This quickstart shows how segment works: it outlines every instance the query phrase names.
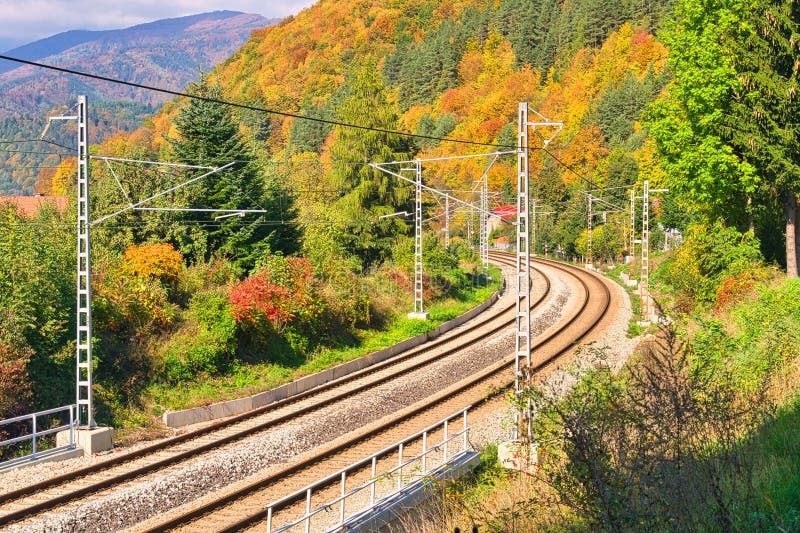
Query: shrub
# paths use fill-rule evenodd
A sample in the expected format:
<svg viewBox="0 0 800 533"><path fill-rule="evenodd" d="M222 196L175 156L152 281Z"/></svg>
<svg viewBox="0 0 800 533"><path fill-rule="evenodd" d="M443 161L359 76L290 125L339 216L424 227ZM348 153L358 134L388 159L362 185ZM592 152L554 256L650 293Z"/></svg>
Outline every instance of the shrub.
<svg viewBox="0 0 800 533"><path fill-rule="evenodd" d="M114 268L105 268L98 271L94 280L94 300L93 304L95 323L98 331L106 330L130 336L141 337L151 333L156 329L165 330L173 324L177 313L177 307L169 302L168 289L155 279L143 278L133 278Z"/></svg>
<svg viewBox="0 0 800 533"><path fill-rule="evenodd" d="M129 275L141 278L158 280L169 286L173 286L177 281L181 271L183 257L170 243L158 243L156 244L132 245L124 252L121 263L122 271Z"/></svg>
<svg viewBox="0 0 800 533"><path fill-rule="evenodd" d="M32 405L32 393L30 385L30 380L27 369L27 365L33 352L30 348L18 342L12 342L2 337L2 330L0 330L0 420L29 412Z"/></svg>
<svg viewBox="0 0 800 533"><path fill-rule="evenodd" d="M458 254L464 252L460 246L456 246L449 251L444 248L435 237L427 236L423 241L422 259L424 276L423 286L425 291L424 298L429 300L437 298L450 292L451 288L464 286L467 282L466 278L456 273L459 265ZM392 251L393 258L397 267L403 270L406 274L395 273L400 286L410 288L406 290L413 291L414 267L414 253L415 245L413 239L406 238L398 241ZM412 280L406 284L406 279Z"/></svg>
<svg viewBox="0 0 800 533"><path fill-rule="evenodd" d="M228 344L232 353L235 342L237 331L237 325L231 309L231 305L223 289L218 289L213 291L205 291L195 294L189 305L189 311L196 319L203 330L209 333L220 342Z"/></svg>
<svg viewBox="0 0 800 533"><path fill-rule="evenodd" d="M325 316L325 323L332 327L343 326L350 328L359 326L364 327L370 325L371 317L370 298L362 278L356 274L342 262L329 262L322 274L323 279L320 290L320 296L324 300Z"/></svg>
<svg viewBox="0 0 800 533"><path fill-rule="evenodd" d="M264 320L281 330L293 316L289 305L290 291L288 287L283 287L271 281L269 271L261 270L233 286L228 294L233 316L236 321L256 328L260 322Z"/></svg>
<svg viewBox="0 0 800 533"><path fill-rule="evenodd" d="M208 332L201 331L197 334L174 338L168 347L164 356L164 373L166 380L170 383L175 383L195 381L203 374L216 374L231 355L227 343L221 342Z"/></svg>
<svg viewBox="0 0 800 533"><path fill-rule="evenodd" d="M762 268L755 268L745 271L724 276L716 290L716 294L714 310L716 314L720 314L723 310L731 308L735 304L740 302L747 296L755 293L757 285L768 277L768 273L766 269Z"/></svg>
<svg viewBox="0 0 800 533"><path fill-rule="evenodd" d="M617 378L605 364L581 378L571 393L563 400L544 392L532 394L537 409L536 434L548 460L542 466L542 473L559 494L562 504L568 506L594 530L625 531L730 531L747 520L760 501L754 489L753 474L758 464L751 451L741 443L771 417L771 407L757 397L740 395L726 365L707 358L681 342L674 330L663 328L657 338L637 360L629 362Z"/></svg>
<svg viewBox="0 0 800 533"><path fill-rule="evenodd" d="M785 372L789 372L793 365L792 361L800 360L800 280L788 280L780 286L775 288L761 288L758 298L739 306L732 312L737 332L731 340L733 346L729 351L729 356L735 362L737 371L735 377L737 382L742 389L758 392L763 391L764 383L773 381L776 376Z"/></svg>
<svg viewBox="0 0 800 533"><path fill-rule="evenodd" d="M260 321L266 321L278 331L282 331L289 322L293 321L302 326L313 326L313 322L322 315L323 309L322 300L318 297L317 282L313 276L311 263L308 259L292 257L288 258L278 255L271 255L264 260L256 271L244 280L231 287L228 294L233 315L237 322L258 328Z"/></svg>
<svg viewBox="0 0 800 533"><path fill-rule="evenodd" d="M178 300L184 306L196 293L231 284L238 280L240 271L231 263L225 259L217 257L206 263L200 263L192 265L183 269L178 279L176 294Z"/></svg>
<svg viewBox="0 0 800 533"><path fill-rule="evenodd" d="M231 307L224 289L200 291L191 298L185 324L179 332L172 336L164 352L164 369L166 380L171 383L195 381L202 375L212 375L218 373L233 362L238 342L239 329L231 311Z"/></svg>
<svg viewBox="0 0 800 533"><path fill-rule="evenodd" d="M690 228L683 245L676 250L672 260L666 263L665 269L660 272L674 288L688 295L697 302L709 303L714 302L723 279L729 276L751 275L745 273L763 268L763 259L760 252L758 240L750 232L742 233L718 223L709 227L697 225Z"/></svg>

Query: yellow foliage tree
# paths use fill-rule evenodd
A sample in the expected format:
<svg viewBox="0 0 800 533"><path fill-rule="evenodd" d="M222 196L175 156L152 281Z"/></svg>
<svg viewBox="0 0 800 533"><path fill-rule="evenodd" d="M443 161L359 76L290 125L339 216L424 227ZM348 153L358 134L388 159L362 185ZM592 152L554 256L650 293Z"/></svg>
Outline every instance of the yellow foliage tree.
<svg viewBox="0 0 800 533"><path fill-rule="evenodd" d="M65 196L70 185L77 171L77 158L66 158L59 164L51 180L49 194L57 196ZM46 194L48 192L43 191L41 191Z"/></svg>
<svg viewBox="0 0 800 533"><path fill-rule="evenodd" d="M180 274L183 258L181 253L174 249L173 245L166 243L157 243L155 244L133 245L127 248L123 255L122 262L122 270L130 275L146 279L155 279L170 284L176 282Z"/></svg>

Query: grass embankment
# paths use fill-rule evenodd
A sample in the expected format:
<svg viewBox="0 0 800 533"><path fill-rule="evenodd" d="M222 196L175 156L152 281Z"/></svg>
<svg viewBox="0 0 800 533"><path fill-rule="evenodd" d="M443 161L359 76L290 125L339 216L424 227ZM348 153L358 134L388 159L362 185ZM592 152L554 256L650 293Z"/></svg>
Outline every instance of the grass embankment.
<svg viewBox="0 0 800 533"><path fill-rule="evenodd" d="M406 318L406 311L395 313L382 329L358 330L354 339L349 339L348 345L340 347L320 347L304 358L296 355L280 357L276 360L253 363L235 363L227 375L209 377L201 381L183 383L176 385L153 384L146 389L143 396L145 404L150 406L150 415L159 416L164 410L177 410L245 396L273 388L303 376L317 372L393 345L411 337L430 331L485 301L502 286L500 270L494 269L490 272L493 280L488 286L467 288L426 306L431 319L424 321ZM139 415L137 423L144 423L143 417Z"/></svg>
<svg viewBox="0 0 800 533"><path fill-rule="evenodd" d="M472 477L451 487L438 499L428 528L494 531L800 531L800 280L772 279L733 306L690 319L682 328L692 334L662 330L659 341L645 348L617 376L602 368L585 375L568 397L557 400L534 394L539 419L536 426L542 465L536 475L526 476L498 468L495 449L484 450L482 467Z"/></svg>

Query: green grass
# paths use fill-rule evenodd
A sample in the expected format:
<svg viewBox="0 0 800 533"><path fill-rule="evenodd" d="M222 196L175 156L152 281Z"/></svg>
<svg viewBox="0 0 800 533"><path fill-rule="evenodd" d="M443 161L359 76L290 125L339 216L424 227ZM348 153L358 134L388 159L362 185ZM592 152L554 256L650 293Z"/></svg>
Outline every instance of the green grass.
<svg viewBox="0 0 800 533"><path fill-rule="evenodd" d="M184 383L177 385L153 384L146 389L144 394L146 409L155 416L166 410L178 410L245 396L273 388L303 376L317 372L393 345L417 335L431 331L441 324L455 318L488 299L502 285L500 270L494 269L490 273L494 281L487 287L473 287L455 292L451 297L431 303L425 310L430 314L430 320L424 321L407 318L406 311L398 312L383 330L362 330L357 332L357 345L341 348L321 347L298 365L265 362L249 364L236 362L226 375L208 377L200 381Z"/></svg>
<svg viewBox="0 0 800 533"><path fill-rule="evenodd" d="M754 470L754 479L760 501L758 511L752 515L753 526L768 524L774 525L777 531L800 531L800 398L796 398L794 402L778 410L773 421L763 427L747 444L752 449L752 456L756 464Z"/></svg>

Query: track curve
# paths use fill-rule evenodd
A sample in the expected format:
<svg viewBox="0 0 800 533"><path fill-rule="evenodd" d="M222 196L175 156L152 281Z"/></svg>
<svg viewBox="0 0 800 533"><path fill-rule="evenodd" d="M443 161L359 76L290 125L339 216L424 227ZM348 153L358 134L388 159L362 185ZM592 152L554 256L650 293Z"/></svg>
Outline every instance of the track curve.
<svg viewBox="0 0 800 533"><path fill-rule="evenodd" d="M514 352L509 356L440 393L397 414L392 418L350 434L318 452L309 453L302 460L265 474L158 518L133 527L132 531L235 531L256 529L263 530L266 504L336 470L342 466L396 441L468 405L480 404L513 383ZM603 281L591 273L575 267L545 260L536 260L538 264L559 270L575 279L578 286L582 287L581 303L561 325L537 339L532 345L532 371L541 372L560 358L571 354L575 345L600 323L611 305L611 293ZM508 256L492 254L493 260L506 261Z"/></svg>
<svg viewBox="0 0 800 533"><path fill-rule="evenodd" d="M485 329L476 335L460 334L456 341L448 336L351 375L312 390L262 408L165 441L126 455L47 480L29 487L0 495L0 525L7 525L64 505L81 498L125 484L132 480L164 469L170 466L273 427L286 420L337 402L343 397L377 386L391 379L391 375L422 368L469 344L479 342L512 324L513 305L506 305L477 320L475 327ZM543 301L551 290L547 282L540 290L534 306ZM355 384L346 392L334 392L351 384ZM497 261L508 264L509 259L503 258ZM385 375L369 378L382 371ZM446 347L455 342L456 347Z"/></svg>

